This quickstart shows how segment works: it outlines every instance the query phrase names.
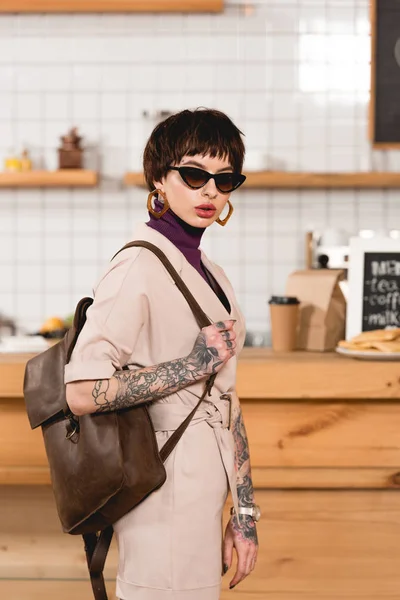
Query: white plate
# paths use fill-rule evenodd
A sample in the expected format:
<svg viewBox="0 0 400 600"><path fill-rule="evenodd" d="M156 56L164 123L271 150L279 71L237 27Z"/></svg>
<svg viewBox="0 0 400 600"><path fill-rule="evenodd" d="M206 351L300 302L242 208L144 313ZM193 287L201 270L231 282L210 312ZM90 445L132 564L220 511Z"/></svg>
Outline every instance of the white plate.
<svg viewBox="0 0 400 600"><path fill-rule="evenodd" d="M20 335L14 336L5 337L0 340L0 353L30 353L41 352L49 348L49 343L41 336L27 336Z"/></svg>
<svg viewBox="0 0 400 600"><path fill-rule="evenodd" d="M381 361L400 361L400 352L387 353L379 351L368 351L354 350L338 347L336 349L337 353L353 358L364 360Z"/></svg>

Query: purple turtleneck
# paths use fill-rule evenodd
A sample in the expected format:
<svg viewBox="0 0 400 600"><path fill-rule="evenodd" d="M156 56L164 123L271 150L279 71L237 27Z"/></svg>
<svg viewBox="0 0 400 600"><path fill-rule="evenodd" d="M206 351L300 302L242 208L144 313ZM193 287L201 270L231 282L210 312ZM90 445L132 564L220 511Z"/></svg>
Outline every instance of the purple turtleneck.
<svg viewBox="0 0 400 600"><path fill-rule="evenodd" d="M205 228L197 228L190 225L181 219L169 208L163 216L158 219L149 213L150 219L147 223L148 226L162 234L172 242L183 254L189 263L193 266L219 297L221 301L230 313L230 304L223 291L208 271L206 272L201 262L201 253L199 247ZM154 205L156 211L160 212L163 206L162 202L156 199Z"/></svg>
<svg viewBox="0 0 400 600"><path fill-rule="evenodd" d="M199 273L205 280L209 283L201 263L201 253L199 247L205 228L197 228L189 225L181 219L169 208L162 217L158 219L149 212L150 220L147 225L167 237L184 255L188 261ZM157 198L154 203L155 210L159 213L162 209L163 205Z"/></svg>

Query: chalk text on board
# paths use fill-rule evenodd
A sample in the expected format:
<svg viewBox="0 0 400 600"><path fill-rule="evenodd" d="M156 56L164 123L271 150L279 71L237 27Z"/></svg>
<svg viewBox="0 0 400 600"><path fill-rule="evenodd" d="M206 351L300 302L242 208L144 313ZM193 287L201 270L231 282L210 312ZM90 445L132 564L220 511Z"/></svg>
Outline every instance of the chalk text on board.
<svg viewBox="0 0 400 600"><path fill-rule="evenodd" d="M382 261L375 261L371 262L371 269L372 273L375 277L380 276L387 275L400 276L400 261L394 260L384 260Z"/></svg>

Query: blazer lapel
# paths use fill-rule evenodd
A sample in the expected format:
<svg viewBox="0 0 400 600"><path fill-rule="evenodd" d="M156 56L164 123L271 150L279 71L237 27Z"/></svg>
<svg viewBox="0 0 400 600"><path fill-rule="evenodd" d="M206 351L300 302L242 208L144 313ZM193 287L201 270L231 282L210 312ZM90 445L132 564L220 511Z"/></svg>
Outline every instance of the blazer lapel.
<svg viewBox="0 0 400 600"><path fill-rule="evenodd" d="M180 250L167 238L162 234L149 227L144 223L139 223L135 229L134 234L134 239L142 239L154 244L162 250L180 275L195 298L203 310L212 322L214 322L236 318L235 313L235 301L229 285L227 282L215 268L213 264L201 250L201 259L205 267L211 274L218 283L228 298L231 308L231 313L228 312L214 291L208 283L186 259ZM172 283L174 284L173 279L169 276Z"/></svg>
<svg viewBox="0 0 400 600"><path fill-rule="evenodd" d="M169 239L157 231L149 227L144 223L140 223L135 227L133 239L138 240L142 240L150 242L159 248L166 256L178 273L182 276L183 261L185 260L183 255ZM171 276L167 274L173 284L174 282Z"/></svg>
<svg viewBox="0 0 400 600"><path fill-rule="evenodd" d="M223 320L232 319L237 319L236 300L232 289L230 283L220 270L216 267L212 261L211 262L202 250L202 255L201 259L204 266L211 274L221 288L228 300L230 305L231 310L230 314L215 293L207 283L203 280L217 302L219 311L223 311Z"/></svg>
<svg viewBox="0 0 400 600"><path fill-rule="evenodd" d="M209 284L191 264L185 259L184 260L182 274L182 278L199 304L210 320L211 322L215 322L230 319L230 315L214 291ZM216 280L220 283L215 275L210 268L210 272Z"/></svg>

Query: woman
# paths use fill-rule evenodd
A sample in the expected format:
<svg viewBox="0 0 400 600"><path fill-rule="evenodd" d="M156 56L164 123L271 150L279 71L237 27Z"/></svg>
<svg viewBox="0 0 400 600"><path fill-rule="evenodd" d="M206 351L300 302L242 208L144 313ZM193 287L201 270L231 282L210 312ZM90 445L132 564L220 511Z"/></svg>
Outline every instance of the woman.
<svg viewBox="0 0 400 600"><path fill-rule="evenodd" d="M95 289L94 300L66 371L67 399L71 409L77 415L115 410L147 402L160 448L198 402L209 374L218 373L211 395L198 410L191 424L166 462L167 479L165 484L115 524L119 553L117 596L124 600L218 600L222 574L230 568L234 547L238 557L238 566L229 586L233 588L254 569L258 546L255 522L260 514L254 503L247 438L235 385L237 354L243 346L245 334L244 320L237 305L232 287L221 268L211 262L198 247L204 231L214 223L225 225L233 212L229 194L246 180L242 173L244 147L240 132L226 115L216 110L185 110L161 122L151 134L144 152L144 173L151 193L148 202L150 221L137 227L133 238L150 241L165 253L213 324L200 330L186 301L157 257L144 248L128 248L114 258ZM222 513L229 487L234 505L224 536L221 557ZM229 211L226 217L220 217L228 203ZM121 370L127 363L130 370Z"/></svg>

